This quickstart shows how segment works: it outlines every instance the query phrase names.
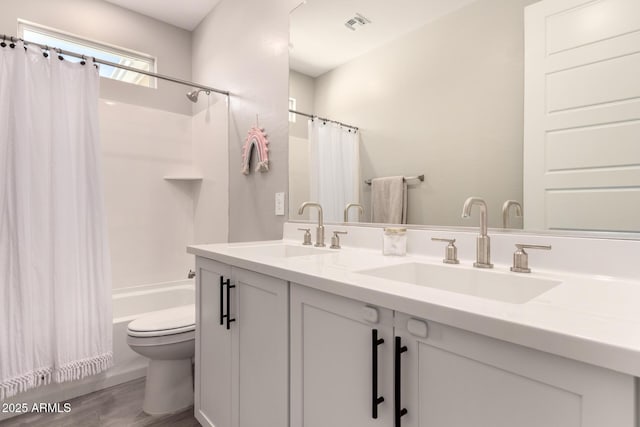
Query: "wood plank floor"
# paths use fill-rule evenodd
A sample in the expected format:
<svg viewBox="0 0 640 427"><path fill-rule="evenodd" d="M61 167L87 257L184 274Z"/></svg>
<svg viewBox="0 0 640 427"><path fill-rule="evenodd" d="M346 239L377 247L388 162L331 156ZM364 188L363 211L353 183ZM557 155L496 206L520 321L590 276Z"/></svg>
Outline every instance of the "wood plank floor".
<svg viewBox="0 0 640 427"><path fill-rule="evenodd" d="M42 414L26 414L4 421L0 421L0 426L5 427L160 427L201 427L193 414L193 406L179 413L161 416L150 416L141 411L144 393L144 378L142 378L70 400L71 408L70 413Z"/></svg>

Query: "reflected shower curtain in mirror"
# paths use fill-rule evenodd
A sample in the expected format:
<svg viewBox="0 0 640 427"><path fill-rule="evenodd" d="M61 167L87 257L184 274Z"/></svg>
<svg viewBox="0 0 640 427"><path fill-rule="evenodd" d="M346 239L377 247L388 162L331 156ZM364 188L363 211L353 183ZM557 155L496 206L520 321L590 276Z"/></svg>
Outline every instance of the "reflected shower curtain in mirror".
<svg viewBox="0 0 640 427"><path fill-rule="evenodd" d="M37 48L16 43L15 48L0 47L0 400L43 384L74 380L103 371L112 365L112 330L110 265L102 187L98 119L99 76L95 67L58 59L55 54L46 59Z"/></svg>
<svg viewBox="0 0 640 427"><path fill-rule="evenodd" d="M310 200L319 202L323 206L324 220L330 222L342 222L344 208L349 202L359 202L360 175L359 154L359 136L358 132L341 126L335 123L325 122L314 118L308 122L309 138L310 182ZM353 209L350 215L350 221L357 221L357 213Z"/></svg>

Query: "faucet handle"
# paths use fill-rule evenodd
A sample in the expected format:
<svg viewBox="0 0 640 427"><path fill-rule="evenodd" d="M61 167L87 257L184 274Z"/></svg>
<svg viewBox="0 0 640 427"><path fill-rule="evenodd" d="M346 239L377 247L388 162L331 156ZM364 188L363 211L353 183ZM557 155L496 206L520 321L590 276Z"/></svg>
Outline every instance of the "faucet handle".
<svg viewBox="0 0 640 427"><path fill-rule="evenodd" d="M459 264L459 260L457 258L457 248L455 244L456 239L452 239L438 238L432 237L432 241L448 242L445 251L445 258L443 259L443 263L452 264Z"/></svg>
<svg viewBox="0 0 640 427"><path fill-rule="evenodd" d="M345 231L334 231L331 240L331 244L330 248L333 249L339 249L341 248L339 234L344 234L345 235L349 233Z"/></svg>
<svg viewBox="0 0 640 427"><path fill-rule="evenodd" d="M310 245L312 244L311 237L310 228L298 228L298 230L303 231L305 231L303 245Z"/></svg>
<svg viewBox="0 0 640 427"><path fill-rule="evenodd" d="M553 246L549 245L537 245L519 244L515 244L517 249L514 253L513 258L513 265L510 269L511 271L521 273L529 273L532 271L528 266L528 254L524 249L530 249L551 250Z"/></svg>

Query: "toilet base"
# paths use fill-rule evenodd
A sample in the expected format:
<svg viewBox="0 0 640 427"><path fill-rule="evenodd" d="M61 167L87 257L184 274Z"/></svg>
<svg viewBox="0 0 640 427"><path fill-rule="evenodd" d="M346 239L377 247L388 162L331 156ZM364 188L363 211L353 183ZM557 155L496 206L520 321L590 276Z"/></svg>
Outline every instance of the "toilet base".
<svg viewBox="0 0 640 427"><path fill-rule="evenodd" d="M150 359L147 373L143 406L143 411L150 415L160 415L172 413L185 409L194 404L194 397L191 357L187 359L171 360L158 360Z"/></svg>

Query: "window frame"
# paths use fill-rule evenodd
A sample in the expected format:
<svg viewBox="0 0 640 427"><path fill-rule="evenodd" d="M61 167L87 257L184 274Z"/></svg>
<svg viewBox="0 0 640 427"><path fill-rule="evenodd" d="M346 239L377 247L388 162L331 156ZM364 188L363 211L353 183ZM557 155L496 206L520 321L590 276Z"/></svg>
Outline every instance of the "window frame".
<svg viewBox="0 0 640 427"><path fill-rule="evenodd" d="M18 19L17 30L18 37L24 39L24 33L26 29L43 35L90 48L102 51L106 53L141 61L149 64L149 72L157 73L157 58L148 54L99 41L61 30L22 19ZM132 84L140 87L157 89L157 78L149 76L149 86L123 80L115 79L110 77L101 75L100 77L123 83ZM75 52L73 53L83 54L83 52Z"/></svg>

